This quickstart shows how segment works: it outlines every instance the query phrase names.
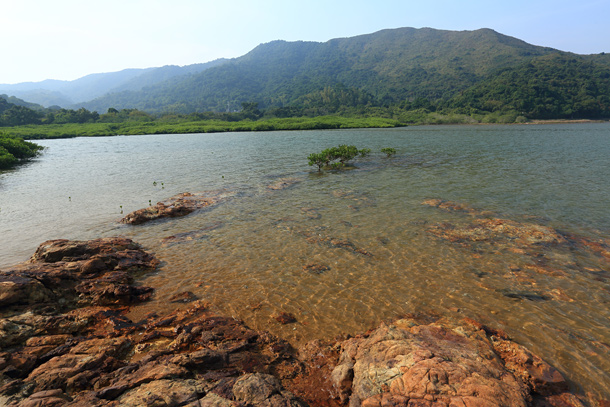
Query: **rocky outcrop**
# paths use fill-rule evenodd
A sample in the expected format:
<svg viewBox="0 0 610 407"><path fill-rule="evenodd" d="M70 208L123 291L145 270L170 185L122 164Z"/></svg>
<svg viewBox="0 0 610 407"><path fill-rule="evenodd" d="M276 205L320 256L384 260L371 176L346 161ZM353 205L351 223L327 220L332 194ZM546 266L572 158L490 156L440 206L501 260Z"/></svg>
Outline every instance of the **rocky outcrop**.
<svg viewBox="0 0 610 407"><path fill-rule="evenodd" d="M134 273L152 270L157 267L158 261L151 255L142 250L135 242L125 238L106 238L87 241L52 240L43 243L28 262L0 272L0 306L5 314L12 309L28 309L29 311L51 307L55 310L65 310L80 305L128 304L145 300L152 295L152 288L133 286Z"/></svg>
<svg viewBox="0 0 610 407"><path fill-rule="evenodd" d="M27 405L42 401L73 406L148 406L217 405L240 406L250 405L281 406L297 406L302 405L295 396L281 385L280 378L298 374L301 365L288 344L272 336L252 330L232 318L218 317L209 312L205 303L197 302L187 309L160 316L152 316L137 323L127 320L120 311L100 310L104 315L90 318L91 309L83 308L72 314L55 316L53 335L40 332L20 346L1 352L0 357L3 361L0 393L9 397L10 405ZM84 317L88 322L76 328L73 321Z"/></svg>
<svg viewBox="0 0 610 407"><path fill-rule="evenodd" d="M132 273L156 269L158 261L129 239L111 238L84 242L60 240L43 243L29 262L1 271L0 296L3 302L0 311L0 404L12 406L196 406L297 406L305 404L284 387L283 382L299 374L304 368L289 344L264 332L254 331L235 319L217 316L209 311L206 303L199 301L189 292L175 298L179 302L192 302L187 308L162 315L150 315L141 321L132 321L125 316L129 308L125 305L147 300L153 289L135 286Z"/></svg>
<svg viewBox="0 0 610 407"><path fill-rule="evenodd" d="M217 205L235 194L225 190L218 191L211 191L196 193L191 193L187 192L176 195L164 201L148 207L134 211L125 216L120 222L123 223L135 225L162 218L169 218L185 216L197 210Z"/></svg>
<svg viewBox="0 0 610 407"><path fill-rule="evenodd" d="M361 406L493 406L524 407L534 405L562 405L554 403L560 400L571 406L582 406L581 402L568 392L568 384L558 371L519 345L511 341L506 334L485 327L472 321L456 324L447 321L421 322L411 319L403 319L390 324L384 324L369 333L342 342L339 362L332 372L332 380L341 400L352 407Z"/></svg>

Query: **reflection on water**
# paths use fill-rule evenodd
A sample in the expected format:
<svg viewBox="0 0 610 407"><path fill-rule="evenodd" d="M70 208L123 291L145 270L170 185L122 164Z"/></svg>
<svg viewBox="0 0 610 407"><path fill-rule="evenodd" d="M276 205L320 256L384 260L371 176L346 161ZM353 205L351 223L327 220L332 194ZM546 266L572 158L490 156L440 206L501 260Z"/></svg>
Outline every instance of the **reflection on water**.
<svg viewBox="0 0 610 407"><path fill-rule="evenodd" d="M419 311L470 317L507 331L512 337L557 367L581 389L610 398L610 221L608 214L610 167L610 125L604 124L583 125L432 127L379 130L258 133L125 137L44 141L49 148L42 158L16 171L0 175L0 267L25 260L42 241L53 238L83 239L121 234L136 240L155 253L164 265L141 283L157 288L155 300L134 309L133 317L170 305L171 296L187 290L208 301L220 312L245 320L251 327L269 330L297 344L315 338L331 338L339 334L360 332L384 320ZM219 206L176 219L135 226L117 224L122 215L181 192L214 191L223 187L237 194ZM372 148L396 147L400 154L390 159L379 153L357 161L355 169L318 174L304 159L309 153L343 143ZM292 313L298 322L284 325L272 319L281 312ZM424 204L434 197L461 204L462 208Z"/></svg>

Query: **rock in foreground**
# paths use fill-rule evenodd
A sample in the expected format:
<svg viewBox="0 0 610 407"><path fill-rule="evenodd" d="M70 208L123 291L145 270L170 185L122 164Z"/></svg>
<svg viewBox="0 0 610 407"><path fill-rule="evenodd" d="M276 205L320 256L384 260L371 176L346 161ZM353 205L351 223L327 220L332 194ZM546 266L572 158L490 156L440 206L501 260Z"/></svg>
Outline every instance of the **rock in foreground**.
<svg viewBox="0 0 610 407"><path fill-rule="evenodd" d="M32 310L50 306L55 312L72 308L78 305L128 304L145 300L152 294L152 288L133 286L134 273L154 270L159 263L152 255L142 250L138 244L126 238L106 238L87 241L51 240L40 245L36 252L28 262L0 272L0 308L4 314L12 308Z"/></svg>
<svg viewBox="0 0 610 407"><path fill-rule="evenodd" d="M491 406L524 407L534 405L564 405L581 406L580 401L568 392L568 384L558 371L519 345L509 340L506 334L485 327L472 321L457 324L440 320L429 323L420 323L411 319L404 319L388 325L383 324L372 332L340 343L341 353L339 361L332 373L332 379L342 401L352 406L443 406Z"/></svg>

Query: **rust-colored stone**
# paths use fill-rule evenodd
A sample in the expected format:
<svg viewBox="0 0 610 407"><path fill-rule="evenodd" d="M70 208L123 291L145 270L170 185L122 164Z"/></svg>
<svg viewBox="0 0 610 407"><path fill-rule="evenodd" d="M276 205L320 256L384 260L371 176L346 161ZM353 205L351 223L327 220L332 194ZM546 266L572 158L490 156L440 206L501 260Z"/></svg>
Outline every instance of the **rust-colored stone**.
<svg viewBox="0 0 610 407"><path fill-rule="evenodd" d="M185 216L197 210L217 205L235 194L224 190L217 191L211 191L196 193L185 192L169 198L165 201L150 206L130 213L121 219L121 223L136 225L144 223L153 220L164 218L180 217Z"/></svg>

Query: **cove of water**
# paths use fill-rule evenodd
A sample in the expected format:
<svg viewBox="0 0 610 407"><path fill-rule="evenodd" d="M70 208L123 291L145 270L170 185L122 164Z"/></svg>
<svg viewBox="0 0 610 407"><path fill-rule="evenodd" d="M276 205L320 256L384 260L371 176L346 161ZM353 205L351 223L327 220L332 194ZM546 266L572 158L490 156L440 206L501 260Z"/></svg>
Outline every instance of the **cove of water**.
<svg viewBox="0 0 610 407"><path fill-rule="evenodd" d="M604 253L573 244L522 248L516 241L462 243L440 238L430 231L441 225L468 229L480 216L548 227L606 249L610 243L610 123L588 124L490 126L431 126L394 129L130 136L39 141L48 148L40 158L0 175L0 268L26 260L44 240L62 238L80 240L119 235L134 239L163 261L159 271L144 277L141 284L156 287L155 300L134 308L133 317L172 306L168 300L177 293L190 291L222 313L244 320L250 327L268 330L298 345L308 340L361 332L380 323L409 313L428 312L460 318L469 317L500 329L559 369L576 388L610 400L610 260ZM126 214L182 192L222 191L233 195L226 202L183 218L163 220L137 226L122 225L118 221ZM355 159L353 168L319 173L307 164L307 154L343 143L373 150L369 157ZM431 198L453 201L477 209L477 213L447 211L421 204ZM281 326L272 317L283 311L293 314L298 322ZM389 159L378 151L383 147L395 147L399 154ZM277 191L267 187L283 180L292 185ZM352 246L332 245L331 241L349 242ZM324 267L318 271L306 267L313 264Z"/></svg>

